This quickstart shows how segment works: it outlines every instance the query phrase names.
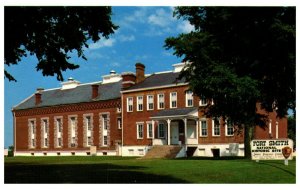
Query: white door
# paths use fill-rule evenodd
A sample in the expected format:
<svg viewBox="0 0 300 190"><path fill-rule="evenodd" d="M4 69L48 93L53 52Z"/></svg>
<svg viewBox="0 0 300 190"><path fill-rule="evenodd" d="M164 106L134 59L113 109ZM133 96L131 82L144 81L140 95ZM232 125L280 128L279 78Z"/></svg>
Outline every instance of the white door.
<svg viewBox="0 0 300 190"><path fill-rule="evenodd" d="M177 146L179 139L179 134L178 127L178 123L173 124L175 125L171 125L171 137L170 135L171 139L171 144L176 144Z"/></svg>

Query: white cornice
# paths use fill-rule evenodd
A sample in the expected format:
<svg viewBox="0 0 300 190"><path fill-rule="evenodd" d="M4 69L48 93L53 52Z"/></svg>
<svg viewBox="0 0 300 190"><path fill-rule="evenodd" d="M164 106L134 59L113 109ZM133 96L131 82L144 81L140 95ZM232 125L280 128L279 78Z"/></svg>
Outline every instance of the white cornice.
<svg viewBox="0 0 300 190"><path fill-rule="evenodd" d="M121 93L125 93L136 92L140 91L153 90L167 88L176 87L188 85L188 83L179 83L177 84L168 85L158 86L145 88L141 88L137 89L127 90L121 91Z"/></svg>

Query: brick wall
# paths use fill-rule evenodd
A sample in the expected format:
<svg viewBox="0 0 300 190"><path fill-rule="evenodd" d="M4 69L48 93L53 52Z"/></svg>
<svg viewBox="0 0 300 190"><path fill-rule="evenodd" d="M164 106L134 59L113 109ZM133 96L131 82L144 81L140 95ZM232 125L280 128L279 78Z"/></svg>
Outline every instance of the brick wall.
<svg viewBox="0 0 300 190"><path fill-rule="evenodd" d="M177 92L177 108L182 108L186 107L185 92L189 87L185 84L184 86L180 86L161 89L141 91L139 92L130 92L122 94L123 100L122 104L124 113L123 116L123 145L149 145L152 143L152 139L147 139L147 122L152 120L149 118L160 110L157 109L157 103L158 99L157 94L163 93L165 96L165 109L170 109L170 92ZM208 133L206 137L202 137L198 134L198 143L201 144L233 143L244 143L244 135L242 130L241 133L234 132L236 133L232 136L227 136L225 132L225 125L224 121L221 121L220 126L220 136L212 136L212 118L206 118L208 127ZM278 121L278 130L279 138L287 138L287 119L285 118L278 120L275 113L269 113L269 116L272 121L272 130L273 138L275 138L275 129L276 121ZM270 138L269 134L267 129L265 130L257 126L255 129L255 133L254 138ZM147 108L147 95L154 95L154 110L148 111ZM144 133L142 139L137 139L137 122L141 122L144 124L143 129ZM143 111L137 111L137 96L143 96ZM127 97L133 97L133 112L127 112ZM194 95L194 105L195 107L199 105L199 98ZM157 138L157 132L158 124L159 123L155 122L154 131L155 138ZM198 114L200 120L204 117L202 112L200 110ZM263 112L260 109L259 112ZM199 133L200 135L200 128Z"/></svg>
<svg viewBox="0 0 300 190"><path fill-rule="evenodd" d="M74 105L45 108L38 108L29 110L15 111L16 115L16 142L15 146L17 151L25 151L30 150L35 151L72 150L87 150L90 148L86 146L86 140L82 139L85 135L83 134L84 122L83 118L87 114L91 114L93 118L92 120L93 130L92 134L93 136L93 145L97 146L97 150L114 150L116 141L121 141L122 134L121 129L118 129L117 122L117 117L121 117L121 113L117 113L117 109L120 105L120 99L116 100L108 101L109 105L102 105L103 109L99 103L94 103L92 107L89 107L87 103L78 104ZM101 112L109 113L109 124L110 130L109 137L109 146L105 147L99 145L99 130L101 130L99 126L99 113L103 113ZM69 147L70 142L69 144L68 140L69 138L68 134L69 116L76 116L77 120L77 147ZM49 130L48 134L49 138L49 146L46 148L42 148L41 143L41 118L45 118L46 116L49 120ZM62 117L63 128L62 135L63 140L62 147L57 148L54 142L55 138L54 132L57 131L54 129L55 123L55 118ZM32 149L28 148L29 139L28 128L28 119L36 119L36 147ZM66 107L72 107L77 108L73 111L68 108L68 111L60 112ZM95 106L95 104L99 104L99 106ZM82 108L87 108L85 110Z"/></svg>

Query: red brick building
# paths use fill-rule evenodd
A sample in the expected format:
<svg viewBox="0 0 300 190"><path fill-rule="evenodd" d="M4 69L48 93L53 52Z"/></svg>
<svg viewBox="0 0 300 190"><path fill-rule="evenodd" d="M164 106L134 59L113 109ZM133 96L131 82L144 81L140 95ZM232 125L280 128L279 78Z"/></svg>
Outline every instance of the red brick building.
<svg viewBox="0 0 300 190"><path fill-rule="evenodd" d="M91 148L96 148L97 155L143 156L155 145L176 145L182 148L177 156L184 156L188 153L195 156L227 156L236 155L241 157L244 153L243 134L237 134L233 125L229 122L214 118L206 118L199 110L211 102L193 95L185 81L177 79L184 64L175 64L173 71L162 72L149 75L145 75L145 68L144 64L136 63L136 73L128 72L119 75L112 71L109 75L103 76L103 81L92 83L82 84L72 79L62 83L60 88L44 90L39 88L35 93L13 108L14 122L15 155L88 155L92 153ZM256 126L254 138L287 138L287 119L277 119L275 113L270 113L268 128L264 129ZM233 152L231 147L235 147Z"/></svg>
<svg viewBox="0 0 300 190"><path fill-rule="evenodd" d="M121 85L121 76L112 72L111 74L103 77L104 81L87 84L81 84L77 81L71 78L67 82L63 82L60 88L44 90L39 88L35 93L13 108L14 122L14 139L15 155L91 155L90 148L96 146L98 155L119 155L120 151L119 147L121 144L121 99L120 95Z"/></svg>
<svg viewBox="0 0 300 190"><path fill-rule="evenodd" d="M193 95L185 81L177 79L184 64L174 64L174 71L163 72L145 76L145 67L141 64L136 64L136 79L132 78L132 83L126 88L122 90L122 100L123 138L122 156L143 156L153 145L181 145L183 148L182 155L177 156L185 156L186 152L191 152L195 156L225 156L236 155L241 156L244 154L243 133L237 134L234 126L230 122L215 118L206 118L200 110L206 105L212 103L205 99L201 99ZM269 113L269 127L267 130L256 126L254 138L287 138L287 119L277 119L275 113ZM230 145L236 147L235 152L231 151Z"/></svg>

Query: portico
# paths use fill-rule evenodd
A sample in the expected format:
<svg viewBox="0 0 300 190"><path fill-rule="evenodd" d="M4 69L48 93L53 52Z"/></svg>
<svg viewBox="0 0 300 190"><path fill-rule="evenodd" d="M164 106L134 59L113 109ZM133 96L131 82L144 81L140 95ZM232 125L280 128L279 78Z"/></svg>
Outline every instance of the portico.
<svg viewBox="0 0 300 190"><path fill-rule="evenodd" d="M181 145L194 144L198 144L198 109L194 107L189 108L185 108L165 110L158 112L150 118L152 119L152 123L158 123L157 136L158 138L153 139L153 145Z"/></svg>

